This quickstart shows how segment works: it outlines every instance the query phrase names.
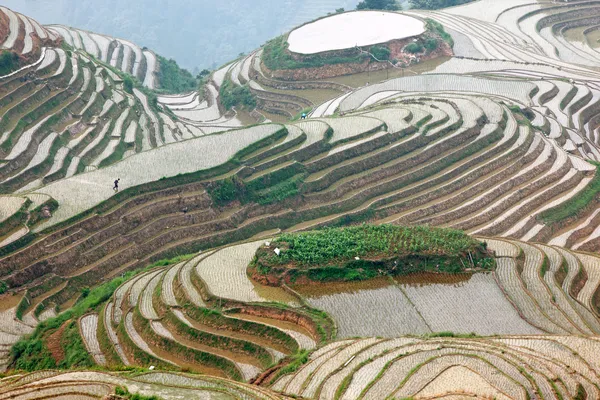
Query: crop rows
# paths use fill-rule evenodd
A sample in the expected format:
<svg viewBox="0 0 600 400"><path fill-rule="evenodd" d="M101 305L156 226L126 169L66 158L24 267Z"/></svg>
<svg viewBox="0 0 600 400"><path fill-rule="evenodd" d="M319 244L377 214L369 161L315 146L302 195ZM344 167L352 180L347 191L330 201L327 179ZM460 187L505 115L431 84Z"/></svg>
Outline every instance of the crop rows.
<svg viewBox="0 0 600 400"><path fill-rule="evenodd" d="M399 97L382 109L367 109L343 118L301 121L278 133L279 125L265 125L249 128L226 150L234 131L161 147L161 159L177 158L181 163L158 166L151 151L138 154L114 165L86 174L86 181L94 190L83 190L76 177L51 184L38 191L58 200L59 206L51 220L38 227L37 231L68 219L114 195L110 183L116 177L124 178L120 185L127 187L183 172L212 167L225 162L240 149L275 134L280 138L243 158L234 178L250 187L262 187L255 195L265 198L275 194L281 184L300 179L299 195L288 200L294 211L282 204L261 205L235 202L217 208L211 193L216 183L183 183L137 195L126 195L110 213L70 223L45 235L25 249L4 258L0 277L12 286L20 286L31 271L36 271L43 264L53 265L57 275L82 282L90 278L162 258L177 249L192 252L225 243L224 236L233 235L239 240L273 228L301 230L350 216L368 216L375 221L448 226L488 235L526 236L535 226L531 224L530 215L537 215L551 201L557 204L584 189L591 178L583 160L569 155L537 131L519 122L512 110L498 102L472 95L448 93L448 98L433 94L426 98ZM202 269L207 261L219 266L218 253L199 264L201 276L211 283L233 273L231 269L213 268ZM202 140L220 149L213 161L199 156L191 143ZM60 305L76 294L76 287L69 285L46 301ZM244 291L235 293L241 301L260 300L249 285ZM114 116L127 115L118 135L120 139L132 113L124 110ZM193 265L182 268L184 289L190 288L186 277ZM216 295L237 299L233 295L223 292L215 285ZM108 137L115 129L101 129ZM511 232L512 226L521 226L517 232ZM151 143L156 132L146 138Z"/></svg>
<svg viewBox="0 0 600 400"><path fill-rule="evenodd" d="M312 349L322 339L317 336L317 325L309 309L301 307L292 295L287 295L291 302L291 306L253 305L230 297L216 297L217 290L212 282L203 280L196 266L220 254L224 254L231 248L224 248L214 252L207 252L189 261L143 273L124 283L116 290L109 303L105 306L100 325L96 314L86 315L80 322L82 333L89 352L104 365L138 365L144 367L152 365L170 368L185 368L212 375L223 376L238 380L250 380L274 362L279 360L299 348ZM237 246L237 253L254 254L248 245ZM269 295L269 287L264 293L257 287L257 293ZM117 354L118 358L106 358L105 354ZM257 248L256 244L250 243L251 248Z"/></svg>
<svg viewBox="0 0 600 400"><path fill-rule="evenodd" d="M156 86L154 74L157 72L156 57L151 51L144 51L138 46L128 41L107 36L97 34L61 25L49 25L48 29L63 38L73 48L87 52L105 63L110 65L122 71L137 77L146 86L152 89ZM123 51L123 57L118 56ZM121 60L120 65L117 60Z"/></svg>
<svg viewBox="0 0 600 400"><path fill-rule="evenodd" d="M404 338L383 340L363 339L357 342L333 343L310 356L309 362L290 375L282 377L272 385L273 389L288 395L304 396L317 399L348 399L367 398L372 399L447 396L451 395L490 396L507 399L544 398L572 398L582 389L590 399L599 393L593 382L597 381L598 369L589 366L593 356L580 354L563 337L543 336L525 336L491 339L432 338L428 339ZM584 343L597 346L596 339L579 339L579 347Z"/></svg>
<svg viewBox="0 0 600 400"><path fill-rule="evenodd" d="M117 387L128 389L131 393L146 396L156 396L162 399L171 400L179 399L183 396L192 399L223 398L235 398L253 400L274 400L283 398L265 389L226 379L168 372L152 372L135 375L90 371L62 372L44 371L9 378L2 381L2 389L0 389L0 399L27 399L32 400L49 398L53 397L65 399L100 399L107 395L114 394Z"/></svg>

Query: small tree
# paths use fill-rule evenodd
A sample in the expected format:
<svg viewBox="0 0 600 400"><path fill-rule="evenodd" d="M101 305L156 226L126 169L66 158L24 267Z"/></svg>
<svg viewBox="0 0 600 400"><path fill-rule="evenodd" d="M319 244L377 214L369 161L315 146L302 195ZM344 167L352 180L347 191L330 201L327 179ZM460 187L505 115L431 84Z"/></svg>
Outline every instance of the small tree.
<svg viewBox="0 0 600 400"><path fill-rule="evenodd" d="M390 49L384 46L375 46L370 49L370 51L374 57L378 60L389 60L391 52Z"/></svg>
<svg viewBox="0 0 600 400"><path fill-rule="evenodd" d="M411 43L405 47L405 51L409 52L407 53L415 54L423 52L424 49L423 46L417 43Z"/></svg>
<svg viewBox="0 0 600 400"><path fill-rule="evenodd" d="M133 92L134 83L131 77L127 76L124 79L123 84L124 82L124 90L128 93L132 94Z"/></svg>
<svg viewBox="0 0 600 400"><path fill-rule="evenodd" d="M396 0L362 0L357 6L357 10L399 10L400 8Z"/></svg>
<svg viewBox="0 0 600 400"><path fill-rule="evenodd" d="M429 52L436 50L438 47L438 42L437 40L433 38L430 38L426 40L424 46Z"/></svg>

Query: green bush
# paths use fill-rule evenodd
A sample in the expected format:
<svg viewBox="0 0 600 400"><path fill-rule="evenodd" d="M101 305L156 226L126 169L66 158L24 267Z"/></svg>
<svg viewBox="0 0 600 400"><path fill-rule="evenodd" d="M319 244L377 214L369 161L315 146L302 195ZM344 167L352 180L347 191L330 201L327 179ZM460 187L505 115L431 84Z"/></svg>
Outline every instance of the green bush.
<svg viewBox="0 0 600 400"><path fill-rule="evenodd" d="M133 94L134 83L132 78L128 75L126 75L123 80L124 88L125 91L130 94Z"/></svg>
<svg viewBox="0 0 600 400"><path fill-rule="evenodd" d="M0 55L0 75L5 75L11 73L19 68L19 58L18 54L11 51L4 50Z"/></svg>
<svg viewBox="0 0 600 400"><path fill-rule="evenodd" d="M159 64L158 79L160 88L165 91L173 93L182 93L197 90L198 81L188 70L180 68L176 61L172 59L167 59L161 56L158 56Z"/></svg>
<svg viewBox="0 0 600 400"><path fill-rule="evenodd" d="M365 10L369 9L374 10L399 10L400 7L396 0L365 0L360 2L357 6L356 10Z"/></svg>
<svg viewBox="0 0 600 400"><path fill-rule="evenodd" d="M0 281L0 295L6 293L8 289L8 286L6 282L2 281Z"/></svg>
<svg viewBox="0 0 600 400"><path fill-rule="evenodd" d="M424 47L421 45L417 43L410 43L405 47L405 51L406 51L412 54L422 53L424 51Z"/></svg>
<svg viewBox="0 0 600 400"><path fill-rule="evenodd" d="M257 107L256 97L252 93L250 89L247 85L240 86L236 85L230 80L226 79L220 89L220 96L221 104L228 110L234 107L251 110Z"/></svg>
<svg viewBox="0 0 600 400"><path fill-rule="evenodd" d="M385 60L389 60L390 58L391 53L390 49L384 46L375 46L370 49L371 54L376 58L376 59L384 61Z"/></svg>
<svg viewBox="0 0 600 400"><path fill-rule="evenodd" d="M438 47L438 42L436 39L432 38L428 38L425 42L424 46L429 52L436 50Z"/></svg>
<svg viewBox="0 0 600 400"><path fill-rule="evenodd" d="M438 22L431 19L426 19L426 27L428 31L431 31L436 33L439 34L441 38L445 41L452 47L454 46L454 41L451 35L446 32L443 26Z"/></svg>

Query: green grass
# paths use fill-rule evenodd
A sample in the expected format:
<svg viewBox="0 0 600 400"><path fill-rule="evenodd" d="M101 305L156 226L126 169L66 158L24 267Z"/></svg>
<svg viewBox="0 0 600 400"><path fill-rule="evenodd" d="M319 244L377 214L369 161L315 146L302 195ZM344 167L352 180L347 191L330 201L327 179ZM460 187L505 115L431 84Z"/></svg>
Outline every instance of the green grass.
<svg viewBox="0 0 600 400"><path fill-rule="evenodd" d="M339 55L334 56L330 54L318 54L307 56L302 56L301 60L294 59L288 50L289 45L286 40L286 36L280 36L266 43L263 52L262 59L266 66L271 70L288 70L293 69L316 68L328 65L351 63L361 63L365 58L369 58L369 55L362 53L356 49L350 49L343 52Z"/></svg>
<svg viewBox="0 0 600 400"><path fill-rule="evenodd" d="M276 259L279 264L294 262L304 265L320 265L332 262L347 261L357 257L365 257L387 255L413 254L417 253L443 255L460 255L483 250L482 245L477 241L459 230L423 227L402 227L391 225L363 225L347 228L332 228L297 234L283 234L271 245L285 248L280 257Z"/></svg>
<svg viewBox="0 0 600 400"><path fill-rule="evenodd" d="M307 175L304 168L301 164L293 164L288 167L277 170L248 182L245 182L236 176L234 176L212 183L207 190L213 201L218 205L226 205L238 199L242 204L253 202L264 205L282 201L298 194L303 183Z"/></svg>
<svg viewBox="0 0 600 400"><path fill-rule="evenodd" d="M152 395L153 396L146 396L135 393L135 394L130 393L126 387L118 386L115 389L115 394L120 397L129 400L160 400L160 398L156 396Z"/></svg>
<svg viewBox="0 0 600 400"><path fill-rule="evenodd" d="M410 273L425 272L461 273L470 268L490 270L495 266L494 260L487 251L485 245L473 239L461 231L446 229L423 227L402 227L390 225L364 225L343 228L327 228L317 231L282 235L271 243L270 247L260 247L250 267L251 272L292 283L302 278L319 282L342 281L357 281L369 279L382 275L402 275ZM279 256L272 250L278 247L281 251Z"/></svg>
<svg viewBox="0 0 600 400"><path fill-rule="evenodd" d="M119 286L142 270L128 272L120 277L116 278L89 291L88 295L69 309L55 317L40 323L31 335L26 336L14 345L11 350L11 354L14 361L14 367L19 370L32 371L51 368L69 368L73 366L85 366L91 360L84 346L78 331L76 320L88 312L94 310L101 304L108 300ZM42 340L48 333L59 328L69 320L72 320L65 330L63 338L68 339L65 343L65 360L57 365Z"/></svg>
<svg viewBox="0 0 600 400"><path fill-rule="evenodd" d="M586 209L591 204L596 201L600 192L600 163L590 162L597 166L597 169L595 175L591 182L586 187L586 188L570 199L563 203L553 208L547 210L541 213L538 218L544 223L548 225L559 223L569 218L577 216L582 211Z"/></svg>
<svg viewBox="0 0 600 400"><path fill-rule="evenodd" d="M96 364L90 354L87 351L80 334L77 321L70 321L68 324L63 333L61 340L61 346L65 352L65 358L59 363L58 367L62 369L91 367Z"/></svg>

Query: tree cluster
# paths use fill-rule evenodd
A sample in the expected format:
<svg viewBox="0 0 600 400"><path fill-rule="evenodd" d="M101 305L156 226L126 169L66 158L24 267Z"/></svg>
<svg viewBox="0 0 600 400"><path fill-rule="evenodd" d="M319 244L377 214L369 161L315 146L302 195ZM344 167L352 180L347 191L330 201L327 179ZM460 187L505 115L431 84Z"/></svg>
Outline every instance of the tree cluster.
<svg viewBox="0 0 600 400"><path fill-rule="evenodd" d="M468 3L474 0L410 0L411 7L418 9L439 9L458 5Z"/></svg>
<svg viewBox="0 0 600 400"><path fill-rule="evenodd" d="M396 0L365 0L360 2L357 6L357 10L399 10L400 8Z"/></svg>

